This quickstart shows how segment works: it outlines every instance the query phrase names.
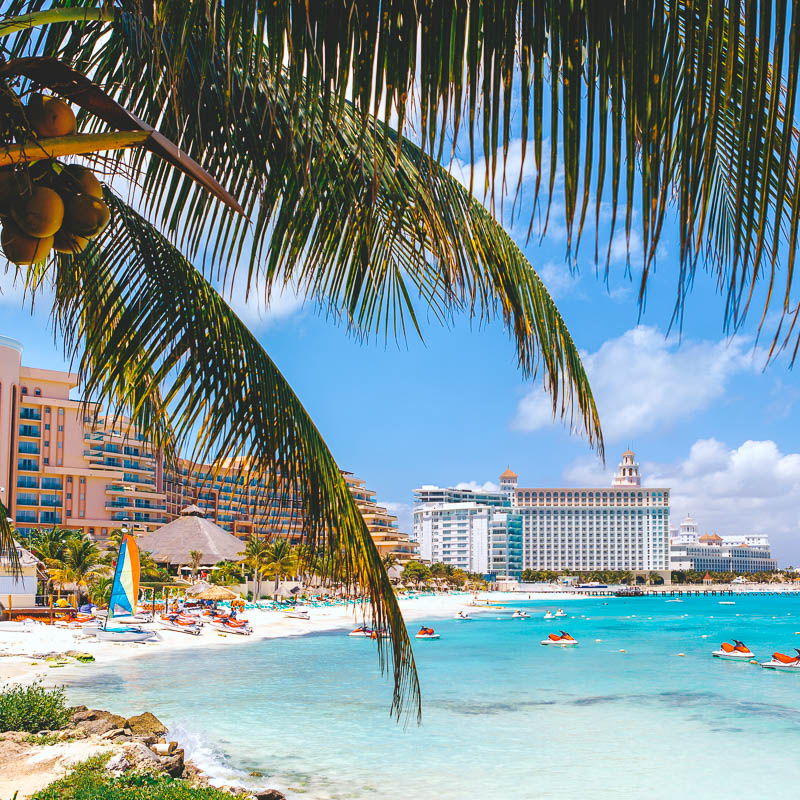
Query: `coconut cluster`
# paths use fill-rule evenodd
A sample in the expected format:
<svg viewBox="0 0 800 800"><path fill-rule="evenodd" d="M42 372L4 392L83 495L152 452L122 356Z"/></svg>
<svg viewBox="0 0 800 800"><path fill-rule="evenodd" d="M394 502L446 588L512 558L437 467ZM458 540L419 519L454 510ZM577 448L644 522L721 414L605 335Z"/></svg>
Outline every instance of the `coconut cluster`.
<svg viewBox="0 0 800 800"><path fill-rule="evenodd" d="M54 248L59 253L75 254L81 252L91 239L99 235L109 221L111 211L103 201L102 185L91 170L76 164L65 165L49 158L32 163L23 169L11 167L0 170L0 216L2 220L1 246L6 257L15 264L27 265L43 261ZM26 115L32 131L40 138L68 136L76 133L76 118L70 107L58 98L33 94L26 108Z"/></svg>

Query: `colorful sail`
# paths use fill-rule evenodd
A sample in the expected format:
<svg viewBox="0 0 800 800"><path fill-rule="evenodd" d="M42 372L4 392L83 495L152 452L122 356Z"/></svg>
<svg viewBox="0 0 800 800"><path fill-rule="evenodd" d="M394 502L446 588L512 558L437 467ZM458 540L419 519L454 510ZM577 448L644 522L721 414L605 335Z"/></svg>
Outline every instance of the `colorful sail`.
<svg viewBox="0 0 800 800"><path fill-rule="evenodd" d="M136 604L138 596L140 566L138 548L132 535L128 534L123 537L117 562L109 607L108 620L115 615L132 614L136 613Z"/></svg>

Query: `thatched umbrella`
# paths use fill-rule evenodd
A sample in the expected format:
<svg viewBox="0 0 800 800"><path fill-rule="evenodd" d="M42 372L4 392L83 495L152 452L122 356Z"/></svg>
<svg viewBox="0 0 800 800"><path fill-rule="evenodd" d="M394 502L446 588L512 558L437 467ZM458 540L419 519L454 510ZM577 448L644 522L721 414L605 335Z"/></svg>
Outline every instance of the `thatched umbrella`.
<svg viewBox="0 0 800 800"><path fill-rule="evenodd" d="M207 582L201 580L185 590L186 595L195 596L204 591L208 590L212 585Z"/></svg>
<svg viewBox="0 0 800 800"><path fill-rule="evenodd" d="M150 552L155 561L178 566L192 563L192 551L201 552L200 566L210 566L224 560L241 561L243 557L244 543L224 529L202 516L202 511L195 506L190 506L183 509L180 516L176 519L153 532L140 537L138 543L140 550Z"/></svg>
<svg viewBox="0 0 800 800"><path fill-rule="evenodd" d="M233 591L223 586L213 585L201 591L192 594L197 599L214 601L240 599L239 595Z"/></svg>

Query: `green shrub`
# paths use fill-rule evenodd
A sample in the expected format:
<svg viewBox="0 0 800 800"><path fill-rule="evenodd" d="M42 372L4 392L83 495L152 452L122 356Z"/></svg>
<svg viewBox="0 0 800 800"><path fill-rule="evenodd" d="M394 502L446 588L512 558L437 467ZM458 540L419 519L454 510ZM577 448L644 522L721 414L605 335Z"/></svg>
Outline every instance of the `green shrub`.
<svg viewBox="0 0 800 800"><path fill-rule="evenodd" d="M0 691L0 731L25 731L33 734L43 730L57 730L65 727L70 720L70 712L66 704L65 696L63 688L47 689L39 683L34 683L28 686L14 685Z"/></svg>
<svg viewBox="0 0 800 800"><path fill-rule="evenodd" d="M104 766L108 756L98 756L80 764L70 774L33 795L31 800L234 800L231 794L212 788L201 788L193 787L186 782L165 776L154 776L146 774L126 773L118 777L113 777L105 771Z"/></svg>

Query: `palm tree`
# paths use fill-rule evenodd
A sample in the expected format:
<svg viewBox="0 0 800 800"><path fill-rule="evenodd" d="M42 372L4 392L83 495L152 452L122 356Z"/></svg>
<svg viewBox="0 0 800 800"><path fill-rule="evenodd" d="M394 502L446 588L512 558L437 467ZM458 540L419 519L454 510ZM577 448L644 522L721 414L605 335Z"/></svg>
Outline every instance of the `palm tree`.
<svg viewBox="0 0 800 800"><path fill-rule="evenodd" d="M288 539L279 538L272 541L266 549L264 564L264 574L275 579L273 594L277 594L280 579L284 577L290 577L295 574L298 564L297 555L294 548Z"/></svg>
<svg viewBox="0 0 800 800"><path fill-rule="evenodd" d="M254 584L254 601L260 599L261 580L266 564L267 544L264 539L257 534L253 533L248 536L246 543L243 562L246 568L252 572Z"/></svg>
<svg viewBox="0 0 800 800"><path fill-rule="evenodd" d="M191 572L192 583L193 582L198 570L202 560L203 555L200 551L194 550L189 550L190 561L189 565Z"/></svg>
<svg viewBox="0 0 800 800"><path fill-rule="evenodd" d="M87 587L90 580L98 576L107 574L108 568L102 561L102 555L96 544L86 537L73 537L66 542L63 555L60 559L54 559L47 561L48 573L54 581L62 587L67 584L75 584L78 606L83 593L82 589Z"/></svg>
<svg viewBox="0 0 800 800"><path fill-rule="evenodd" d="M765 25L753 3L740 19L740 4L704 3L516 3L382 3L368 14L359 0L257 5L255 13L239 13L235 3L169 0L150 5L128 0L99 5L79 0L61 9L48 0L10 0L0 25L5 51L0 70L4 147L30 139L30 128L8 89L26 94L35 81L86 107L80 131L99 131L105 123L129 133L102 134L106 146L140 143L128 160L115 155L94 158L141 188L140 214L105 187L112 223L81 255L59 255L19 273L33 295L49 281L56 286L53 319L80 371L86 396L132 414L135 424L169 455L192 443L197 460L213 461L245 452L253 456L254 478L268 477L270 492L289 485L302 496L306 543L329 547L338 578L368 594L378 626L390 628L397 712L407 691L418 701L418 688L408 636L379 555L331 454L277 367L189 259L225 266L226 287L238 276L262 296L293 286L360 336L422 334L419 320L429 311L444 322L457 310L484 320L500 316L512 335L524 376L540 367L555 415L581 426L602 454L602 440L594 402L575 346L552 300L528 262L491 214L440 165L467 138L471 164L483 157L482 183L495 210L495 174L506 176L534 215L544 174L547 214L554 213L556 174L563 174L563 215L570 263L574 263L590 203L598 230L601 210L610 199L609 245L595 232L595 260L602 267L619 227L629 242L636 218L643 249L640 300L643 304L665 217L673 202L680 222L677 318L701 256L725 289L726 324L735 328L748 308L758 279L769 281L763 308L779 302L779 317L797 312L789 300L800 217L795 101L798 78L796 37L790 38L787 4L778 5ZM516 123L521 125L522 153L535 162L535 187L504 171ZM169 143L169 138L236 191L239 203ZM404 137L409 106L420 110L416 125L422 148ZM14 553L4 505L0 504L0 550ZM53 156L92 148L83 140L61 143ZM42 155L38 148L8 150L11 163ZM786 251L786 291L778 291L777 263ZM167 140L146 133L156 123Z"/></svg>
<svg viewBox="0 0 800 800"><path fill-rule="evenodd" d="M77 531L53 527L47 530L37 529L31 533L28 543L31 552L46 564L62 562L65 556L67 544L72 538L80 538L81 534ZM45 594L51 594L53 580L49 573L45 586Z"/></svg>
<svg viewBox="0 0 800 800"><path fill-rule="evenodd" d="M242 566L232 561L220 561L215 565L215 569L211 571L210 580L213 584L230 585L241 583L242 577Z"/></svg>
<svg viewBox="0 0 800 800"><path fill-rule="evenodd" d="M88 582L89 590L89 600L98 606L105 607L109 604L113 587L113 576L109 575L104 575L96 573L90 577Z"/></svg>

